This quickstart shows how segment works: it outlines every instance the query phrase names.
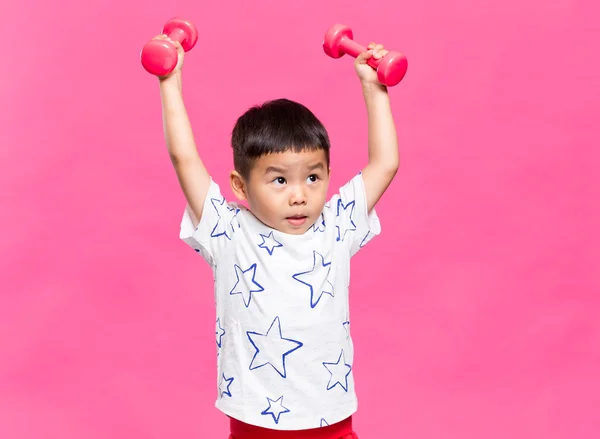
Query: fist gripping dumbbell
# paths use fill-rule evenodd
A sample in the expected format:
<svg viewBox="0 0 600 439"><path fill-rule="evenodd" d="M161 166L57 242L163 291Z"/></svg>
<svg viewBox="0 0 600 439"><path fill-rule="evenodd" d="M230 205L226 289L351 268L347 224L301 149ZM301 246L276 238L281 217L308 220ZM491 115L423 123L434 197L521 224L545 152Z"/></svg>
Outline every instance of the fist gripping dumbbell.
<svg viewBox="0 0 600 439"><path fill-rule="evenodd" d="M348 26L337 24L330 28L324 36L323 47L326 54L333 58L339 58L347 54L355 58L367 49L354 41L352 31ZM403 78L407 70L407 60L405 56L399 52L389 51L383 58L377 59L370 57L366 63L377 71L378 79L381 83L387 86L393 86L398 84Z"/></svg>
<svg viewBox="0 0 600 439"><path fill-rule="evenodd" d="M169 40L153 39L146 43L143 48L140 55L142 65L148 72L157 76L163 76L173 71L178 61L178 56L176 47ZM188 21L179 18L175 18L168 21L163 27L162 34L167 35L170 39L180 43L184 51L188 51L192 49L196 43L198 38L198 33L196 27Z"/></svg>

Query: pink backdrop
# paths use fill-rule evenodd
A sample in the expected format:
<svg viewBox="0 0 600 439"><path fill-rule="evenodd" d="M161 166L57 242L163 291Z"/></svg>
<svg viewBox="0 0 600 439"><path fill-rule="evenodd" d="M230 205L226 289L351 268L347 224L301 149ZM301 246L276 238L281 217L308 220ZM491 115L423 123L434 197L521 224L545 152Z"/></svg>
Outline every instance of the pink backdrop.
<svg viewBox="0 0 600 439"><path fill-rule="evenodd" d="M184 90L197 139L207 166L222 184L232 163L228 137L235 119L247 106L283 95L307 104L327 124L333 143L333 190L356 173L366 160L366 121L362 98L350 59L327 59L320 46L323 33L336 21L352 26L358 42L378 41L407 54L410 69L403 83L390 91L401 143L402 169L378 207L385 232L354 259L352 321L357 352L355 367L360 404L355 423L361 438L532 439L589 439L600 437L600 319L598 169L600 165L599 143L598 6L589 1L555 0L373 2L308 0L302 1L119 1L2 2L3 50L0 89L0 199L0 439L226 438L226 419L213 408L216 385L212 283L208 267L177 238L184 200L164 149L157 82L140 68L139 51L171 15L184 15L199 25L200 41L187 58Z"/></svg>

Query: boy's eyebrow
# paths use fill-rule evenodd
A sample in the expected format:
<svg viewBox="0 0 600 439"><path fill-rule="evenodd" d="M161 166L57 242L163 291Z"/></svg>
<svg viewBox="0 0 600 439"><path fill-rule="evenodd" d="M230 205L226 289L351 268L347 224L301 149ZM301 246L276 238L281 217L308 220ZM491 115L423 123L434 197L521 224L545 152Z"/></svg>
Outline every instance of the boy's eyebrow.
<svg viewBox="0 0 600 439"><path fill-rule="evenodd" d="M274 173L279 173L281 174L285 172L284 169L276 166L272 166L267 167L265 171L265 174ZM308 166L307 170L312 171L317 169L324 170L325 168L324 164L322 162L318 162L318 163Z"/></svg>
<svg viewBox="0 0 600 439"><path fill-rule="evenodd" d="M318 162L318 163L312 165L308 167L309 172L310 171L318 169L323 170L326 168L322 162Z"/></svg>
<svg viewBox="0 0 600 439"><path fill-rule="evenodd" d="M275 166L270 166L265 170L265 174L272 173L284 173L284 170Z"/></svg>

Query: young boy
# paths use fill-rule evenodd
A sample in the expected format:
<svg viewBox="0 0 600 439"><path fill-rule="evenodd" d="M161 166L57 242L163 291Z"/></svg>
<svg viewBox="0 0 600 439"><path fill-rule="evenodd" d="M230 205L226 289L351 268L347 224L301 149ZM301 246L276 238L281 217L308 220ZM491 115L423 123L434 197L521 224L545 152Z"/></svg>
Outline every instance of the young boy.
<svg viewBox="0 0 600 439"><path fill-rule="evenodd" d="M368 116L368 165L345 185L326 203L330 166L328 133L314 114L301 104L282 99L251 108L239 118L233 130L232 141L235 169L230 175L230 185L236 197L247 202L249 208L225 201L218 186L204 166L198 153L182 97L181 75L184 53L179 44L174 42L179 52L179 64L169 76L159 78L166 144L187 204L181 224L180 237L212 266L217 317L215 331L218 356L218 393L216 407L230 417L231 439L305 439L358 438L352 430L351 416L358 408L352 371L353 345L349 330L349 298L350 258L381 231L374 207L396 174L399 164L397 138L387 91L377 80L376 72L365 63L369 57L381 58L388 52L374 43L355 60L355 69L361 84Z"/></svg>

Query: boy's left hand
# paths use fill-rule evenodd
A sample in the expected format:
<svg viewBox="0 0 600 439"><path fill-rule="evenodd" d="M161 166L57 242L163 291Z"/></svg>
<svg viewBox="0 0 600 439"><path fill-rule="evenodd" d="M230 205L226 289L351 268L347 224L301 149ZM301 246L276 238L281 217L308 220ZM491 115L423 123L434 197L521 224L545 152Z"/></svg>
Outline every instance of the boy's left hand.
<svg viewBox="0 0 600 439"><path fill-rule="evenodd" d="M367 85L372 84L382 86L377 77L377 71L367 64L367 61L372 57L375 59L382 59L389 51L385 50L383 45L374 43L370 43L367 47L368 50L360 54L356 58L354 64L358 77L363 85Z"/></svg>

